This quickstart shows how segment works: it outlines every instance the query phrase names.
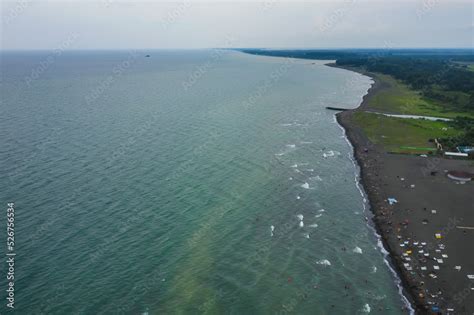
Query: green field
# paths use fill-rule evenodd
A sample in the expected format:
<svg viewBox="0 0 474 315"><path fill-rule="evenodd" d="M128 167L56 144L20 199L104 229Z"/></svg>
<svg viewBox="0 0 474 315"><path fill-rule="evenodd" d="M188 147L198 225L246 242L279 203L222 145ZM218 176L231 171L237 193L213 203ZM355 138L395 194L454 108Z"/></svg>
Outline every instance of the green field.
<svg viewBox="0 0 474 315"><path fill-rule="evenodd" d="M383 87L368 99L368 106L372 109L383 112L402 114L418 115L439 117L452 118L459 116L465 116L474 118L474 114L470 113L455 111L448 106L443 106L436 101L423 97L420 92L413 90L405 84L388 75L376 73L374 78L379 81ZM442 92L452 98L457 97L461 103L467 101L467 96L460 92Z"/></svg>
<svg viewBox="0 0 474 315"><path fill-rule="evenodd" d="M431 151L435 152L435 145L429 139L459 135L459 132L448 126L446 122L417 119L394 118L367 112L356 112L354 116L355 122L362 127L365 133L372 142L383 146L386 151L400 153L415 153L422 154Z"/></svg>
<svg viewBox="0 0 474 315"><path fill-rule="evenodd" d="M474 62L462 62L460 61L458 62L459 61L455 62L457 64L461 66L461 67L465 67L465 69L467 69L471 71L474 71Z"/></svg>

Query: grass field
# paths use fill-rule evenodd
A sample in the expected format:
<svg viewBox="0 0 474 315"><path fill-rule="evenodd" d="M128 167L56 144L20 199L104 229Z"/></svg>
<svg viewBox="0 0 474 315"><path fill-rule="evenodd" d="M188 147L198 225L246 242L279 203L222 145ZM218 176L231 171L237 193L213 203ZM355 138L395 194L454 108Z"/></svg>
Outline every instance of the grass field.
<svg viewBox="0 0 474 315"><path fill-rule="evenodd" d="M388 75L380 74L375 74L376 80L379 80L386 87L376 92L368 101L368 106L372 109L385 112L401 114L421 115L428 116L451 118L458 116L465 116L474 118L474 114L464 112L454 111L448 106L442 106L435 101L423 97L420 92L413 90L409 87L401 82ZM459 100L464 101L465 94L459 93ZM454 92L450 92L452 97Z"/></svg>
<svg viewBox="0 0 474 315"><path fill-rule="evenodd" d="M455 62L455 63L460 65L460 66L464 67L469 70L472 71L474 71L474 62L462 62L458 61L460 62Z"/></svg>
<svg viewBox="0 0 474 315"><path fill-rule="evenodd" d="M365 133L372 142L382 145L388 152L405 153L412 153L423 154L432 151L436 151L434 143L428 141L431 139L456 135L460 132L449 127L447 123L439 121L433 121L414 119L395 118L367 112L356 112L354 118L357 124L362 127ZM448 130L443 130L444 127Z"/></svg>

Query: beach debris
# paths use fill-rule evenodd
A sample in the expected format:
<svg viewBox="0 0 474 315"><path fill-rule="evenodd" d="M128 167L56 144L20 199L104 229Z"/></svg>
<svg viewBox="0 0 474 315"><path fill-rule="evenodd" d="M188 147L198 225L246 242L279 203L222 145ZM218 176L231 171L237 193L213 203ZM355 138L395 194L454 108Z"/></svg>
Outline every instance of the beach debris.
<svg viewBox="0 0 474 315"><path fill-rule="evenodd" d="M411 188L415 188L415 185L413 184L410 185Z"/></svg>
<svg viewBox="0 0 474 315"><path fill-rule="evenodd" d="M315 218L319 218L324 214L322 213L315 215Z"/></svg>
<svg viewBox="0 0 474 315"><path fill-rule="evenodd" d="M458 271L459 271L463 268L460 266L455 266L454 269Z"/></svg>
<svg viewBox="0 0 474 315"><path fill-rule="evenodd" d="M440 269L438 265L434 265L433 268L435 270L439 270Z"/></svg>
<svg viewBox="0 0 474 315"><path fill-rule="evenodd" d="M426 242L422 242L421 244L422 246L426 246Z"/></svg>
<svg viewBox="0 0 474 315"><path fill-rule="evenodd" d="M423 271L426 271L427 269L427 267L426 266L422 266L420 269Z"/></svg>
<svg viewBox="0 0 474 315"><path fill-rule="evenodd" d="M372 270L371 273L376 273L377 271L377 267L376 266L372 266Z"/></svg>
<svg viewBox="0 0 474 315"><path fill-rule="evenodd" d="M325 212L327 210L323 209L319 209L318 212Z"/></svg>
<svg viewBox="0 0 474 315"><path fill-rule="evenodd" d="M442 257L446 259L447 257L448 259L448 255L446 254L442 254Z"/></svg>
<svg viewBox="0 0 474 315"><path fill-rule="evenodd" d="M436 239L441 239L442 237L443 236L439 233L436 233L435 236Z"/></svg>
<svg viewBox="0 0 474 315"><path fill-rule="evenodd" d="M299 225L301 228L305 226L304 225L303 221L300 221Z"/></svg>
<svg viewBox="0 0 474 315"><path fill-rule="evenodd" d="M296 197L297 201L298 200L302 198L299 196Z"/></svg>
<svg viewBox="0 0 474 315"><path fill-rule="evenodd" d="M271 236L275 235L273 233L273 232L275 228L272 224L270 228L271 230Z"/></svg>
<svg viewBox="0 0 474 315"><path fill-rule="evenodd" d="M429 157L425 154L421 154L420 157L428 158L426 157Z"/></svg>
<svg viewBox="0 0 474 315"><path fill-rule="evenodd" d="M304 236L305 238L309 239L310 237L309 233L305 233Z"/></svg>
<svg viewBox="0 0 474 315"><path fill-rule="evenodd" d="M391 206L392 205L398 203L398 202L395 198L389 197L387 200Z"/></svg>
<svg viewBox="0 0 474 315"><path fill-rule="evenodd" d="M319 226L316 224L312 224L310 225L308 226L312 228L316 228Z"/></svg>
<svg viewBox="0 0 474 315"><path fill-rule="evenodd" d="M354 253L362 254L362 249L356 246L353 250Z"/></svg>
<svg viewBox="0 0 474 315"><path fill-rule="evenodd" d="M406 179L402 177L402 178L399 179L402 181L404 181Z"/></svg>
<svg viewBox="0 0 474 315"><path fill-rule="evenodd" d="M431 211L432 214L436 214L437 212L437 210L431 210Z"/></svg>
<svg viewBox="0 0 474 315"><path fill-rule="evenodd" d="M473 280L474 280L474 275L467 275L468 279Z"/></svg>
<svg viewBox="0 0 474 315"><path fill-rule="evenodd" d="M308 183L306 182L300 186L305 189L309 189L310 188Z"/></svg>
<svg viewBox="0 0 474 315"><path fill-rule="evenodd" d="M430 273L429 276L434 279L438 278L437 277L437 275L436 274Z"/></svg>
<svg viewBox="0 0 474 315"><path fill-rule="evenodd" d="M322 260L318 261L317 260L316 264L321 265L327 266L331 266L331 262L329 260L325 259Z"/></svg>

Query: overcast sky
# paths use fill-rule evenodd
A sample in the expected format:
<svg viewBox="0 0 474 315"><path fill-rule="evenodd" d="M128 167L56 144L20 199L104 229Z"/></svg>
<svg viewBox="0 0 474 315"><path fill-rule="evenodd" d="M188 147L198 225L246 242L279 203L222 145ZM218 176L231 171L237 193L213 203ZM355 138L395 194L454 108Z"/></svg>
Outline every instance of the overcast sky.
<svg viewBox="0 0 474 315"><path fill-rule="evenodd" d="M1 49L94 49L189 48L230 47L306 48L375 47L393 48L404 47L474 47L474 2L455 0L404 0L280 1L276 0L256 1L216 1L212 2L184 0L174 2L103 0L92 1L66 0L47 1L43 0L0 0L2 4Z"/></svg>

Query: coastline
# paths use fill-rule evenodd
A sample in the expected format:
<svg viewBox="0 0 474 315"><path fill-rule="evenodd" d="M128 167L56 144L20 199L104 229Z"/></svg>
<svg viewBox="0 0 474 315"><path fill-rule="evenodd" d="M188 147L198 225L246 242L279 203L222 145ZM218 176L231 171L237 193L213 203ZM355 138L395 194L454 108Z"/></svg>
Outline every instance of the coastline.
<svg viewBox="0 0 474 315"><path fill-rule="evenodd" d="M445 244L450 245L448 249L449 255L458 258L456 265L462 265L472 272L472 254L457 255L456 252L465 250L461 244L471 240L472 234L467 236L453 227L449 228L446 224L449 221L467 218L471 220L473 216L461 209L462 205L469 207L472 203L472 199L469 195L467 185L454 185L444 176L426 176L431 170L441 174L446 169L460 167L473 169L472 165L465 161L445 160L434 157L424 158L417 156L401 156L386 153L381 146L372 143L353 119L354 113L367 110L369 100L386 86L373 74L350 67L340 67L334 64L326 65L359 73L370 77L374 82L357 108L337 113L336 120L344 130L348 140L352 145L354 157L360 169L359 180L365 191L373 218L374 227L390 257L389 262L398 275L403 289L402 295L407 298L417 314L435 314L442 311L448 313L454 308L459 315L470 309L472 304L467 297L471 293L460 289L469 288L468 280L462 278L458 271L454 271L454 266L445 262L446 270L435 271L429 275L417 270L420 266L408 259L400 243L406 240L407 246L418 251L412 244L415 240L425 240L428 248L438 253L439 240L433 241L434 234L439 231L450 235L449 239L444 239ZM427 209L447 209L427 224L422 226L421 222L427 220ZM420 187L424 187L423 191L413 194L408 183L402 184L405 177ZM386 199L395 195L399 201L399 205L389 205ZM460 206L452 207L452 199L460 198ZM435 200L431 197L436 194L445 200ZM412 258L420 260L420 255L413 254ZM421 256L421 261L426 257Z"/></svg>
<svg viewBox="0 0 474 315"><path fill-rule="evenodd" d="M351 145L353 152L353 156L359 169L359 181L367 197L370 210L373 216L372 218L375 231L382 242L383 249L387 251L390 266L397 274L403 288L402 299L405 297L418 314L422 308L423 302L416 300L416 293L411 290L411 285L403 275L403 263L399 260L395 259L396 255L391 249L391 247L380 224L376 219L376 212L374 211L377 207L376 199L373 197L374 191L369 188L373 186L371 180L368 175L370 168L363 154L366 148L370 152L375 150L375 145L371 143L363 133L361 129L354 124L351 120L353 114L357 111L362 110L367 108L368 100L385 87L376 77L367 72L355 68L338 66L334 63L326 65L331 67L338 68L359 73L371 78L373 82L357 108L346 110L335 114L338 123L344 131L346 137Z"/></svg>

